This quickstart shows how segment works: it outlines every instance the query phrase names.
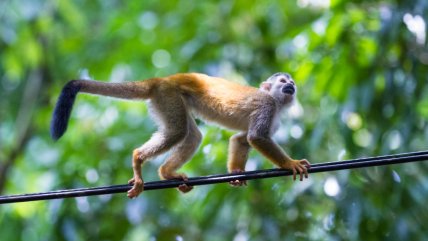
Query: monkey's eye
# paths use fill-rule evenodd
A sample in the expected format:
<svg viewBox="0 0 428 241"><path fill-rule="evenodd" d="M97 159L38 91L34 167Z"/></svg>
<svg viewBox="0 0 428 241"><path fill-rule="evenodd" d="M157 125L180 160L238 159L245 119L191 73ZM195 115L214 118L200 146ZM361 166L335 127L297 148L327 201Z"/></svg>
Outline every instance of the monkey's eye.
<svg viewBox="0 0 428 241"><path fill-rule="evenodd" d="M279 81L282 83L286 83L286 79L285 78L281 78Z"/></svg>
<svg viewBox="0 0 428 241"><path fill-rule="evenodd" d="M295 85L294 81L289 82L293 85Z"/></svg>

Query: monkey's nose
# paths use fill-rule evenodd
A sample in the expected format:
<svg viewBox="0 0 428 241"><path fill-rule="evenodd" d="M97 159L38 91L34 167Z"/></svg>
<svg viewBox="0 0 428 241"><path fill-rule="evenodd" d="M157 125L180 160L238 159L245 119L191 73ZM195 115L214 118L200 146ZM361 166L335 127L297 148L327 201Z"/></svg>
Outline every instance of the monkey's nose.
<svg viewBox="0 0 428 241"><path fill-rule="evenodd" d="M286 85L282 88L282 92L286 94L293 95L295 93L295 89L293 85L292 84L288 84Z"/></svg>

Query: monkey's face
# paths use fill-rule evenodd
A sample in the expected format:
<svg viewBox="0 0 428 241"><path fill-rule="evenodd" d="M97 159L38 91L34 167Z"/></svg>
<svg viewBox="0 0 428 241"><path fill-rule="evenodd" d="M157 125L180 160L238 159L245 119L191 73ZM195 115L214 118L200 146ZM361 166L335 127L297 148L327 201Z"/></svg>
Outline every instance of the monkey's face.
<svg viewBox="0 0 428 241"><path fill-rule="evenodd" d="M287 73L276 73L270 77L264 82L262 83L261 88L262 90L267 92L281 103L285 105L290 103L293 101L297 91L297 88L291 76Z"/></svg>

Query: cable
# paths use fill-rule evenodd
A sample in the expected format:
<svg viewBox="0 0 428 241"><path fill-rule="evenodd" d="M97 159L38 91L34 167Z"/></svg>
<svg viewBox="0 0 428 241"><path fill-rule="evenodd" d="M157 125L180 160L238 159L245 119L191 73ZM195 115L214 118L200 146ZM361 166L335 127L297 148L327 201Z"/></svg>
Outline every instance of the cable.
<svg viewBox="0 0 428 241"><path fill-rule="evenodd" d="M189 178L187 182L180 180L169 180L148 182L144 183L144 191L178 187L180 184L186 184L192 186L205 185L217 183L224 183L236 180L248 180L292 175L292 171L281 169L270 169L266 170L260 170L229 174L221 174ZM393 155L389 155L363 158L342 161L313 164L308 170L309 173L314 173L349 169L396 164L403 163L422 161L428 160L428 151L423 151L419 152L412 152ZM126 192L133 186L128 184L123 185L103 186L104 187L81 188L46 192L4 196L0 196L0 204L34 201L78 197L109 194L120 193Z"/></svg>

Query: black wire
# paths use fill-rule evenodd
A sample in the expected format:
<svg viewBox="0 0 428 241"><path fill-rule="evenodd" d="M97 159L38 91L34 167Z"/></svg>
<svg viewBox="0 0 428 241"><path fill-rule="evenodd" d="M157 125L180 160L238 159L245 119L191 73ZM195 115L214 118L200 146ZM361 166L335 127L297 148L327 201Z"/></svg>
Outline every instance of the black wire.
<svg viewBox="0 0 428 241"><path fill-rule="evenodd" d="M144 190L154 190L177 187L182 184L186 184L192 186L205 185L217 183L223 183L238 180L245 180L266 178L282 176L289 176L294 174L291 171L282 169L270 169L264 170L251 171L239 173L214 175L189 178L186 182L182 180L171 180L147 182L144 185ZM313 164L307 172L314 173L359 168L375 166L379 166L395 164L428 160L428 151L422 151L420 152L413 152L398 154L364 158L342 161ZM117 185L100 187L82 188L28 194L0 196L0 204L21 202L45 200L88 196L110 194L127 192L133 185L125 184L123 185Z"/></svg>

